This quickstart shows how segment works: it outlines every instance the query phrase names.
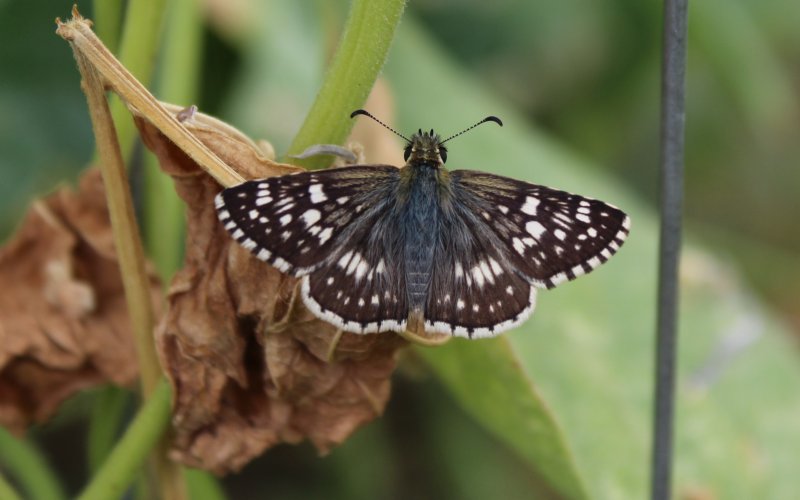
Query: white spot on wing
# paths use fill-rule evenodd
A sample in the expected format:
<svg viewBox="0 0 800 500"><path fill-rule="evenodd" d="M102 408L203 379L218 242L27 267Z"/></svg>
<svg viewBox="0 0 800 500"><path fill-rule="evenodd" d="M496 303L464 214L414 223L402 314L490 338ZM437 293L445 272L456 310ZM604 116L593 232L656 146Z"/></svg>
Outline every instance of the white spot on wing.
<svg viewBox="0 0 800 500"><path fill-rule="evenodd" d="M562 241L566 238L566 234L563 230L559 229L554 230L554 234L558 239Z"/></svg>
<svg viewBox="0 0 800 500"><path fill-rule="evenodd" d="M525 247L520 239L516 237L514 237L512 241L514 249L521 255L524 255L525 251Z"/></svg>
<svg viewBox="0 0 800 500"><path fill-rule="evenodd" d="M484 283L484 276L481 270L480 266L476 266L472 268L471 272L474 279L476 283L479 288L482 288Z"/></svg>
<svg viewBox="0 0 800 500"><path fill-rule="evenodd" d="M346 268L352 256L352 251L349 251L343 255L342 256L337 263L339 267L344 268Z"/></svg>
<svg viewBox="0 0 800 500"><path fill-rule="evenodd" d="M352 258L346 270L346 274L350 275L354 273L359 263L362 259L361 255L358 253L354 253Z"/></svg>
<svg viewBox="0 0 800 500"><path fill-rule="evenodd" d="M290 214L284 214L280 219L280 221L281 225L285 226L290 223L292 219L292 215Z"/></svg>
<svg viewBox="0 0 800 500"><path fill-rule="evenodd" d="M310 196L310 201L315 204L323 202L328 199L324 193L321 184L311 184L308 189Z"/></svg>
<svg viewBox="0 0 800 500"><path fill-rule="evenodd" d="M500 276L503 272L503 270L499 264L495 259L491 258L489 259L491 267L491 268L495 276Z"/></svg>
<svg viewBox="0 0 800 500"><path fill-rule="evenodd" d="M494 282L494 276L491 271L489 265L486 261L482 261L479 265L480 265L480 268L483 275L489 283L493 284Z"/></svg>
<svg viewBox="0 0 800 500"><path fill-rule="evenodd" d="M360 261L357 266L355 271L356 275L355 277L358 282L367 272L369 266L365 260L360 260Z"/></svg>
<svg viewBox="0 0 800 500"><path fill-rule="evenodd" d="M325 243L325 242L329 240L332 234L332 228L328 227L327 227L319 234L320 244L321 245Z"/></svg>
<svg viewBox="0 0 800 500"><path fill-rule="evenodd" d="M534 237L538 239L546 230L546 229L542 224L537 221L531 221L526 224L526 231Z"/></svg>
<svg viewBox="0 0 800 500"><path fill-rule="evenodd" d="M531 196L527 196L526 200L521 209L525 213L531 215L537 215L537 208L540 202L538 198Z"/></svg>
<svg viewBox="0 0 800 500"><path fill-rule="evenodd" d="M301 217L303 218L306 224L306 227L310 227L321 219L321 214L319 210L313 209L309 209L304 212Z"/></svg>

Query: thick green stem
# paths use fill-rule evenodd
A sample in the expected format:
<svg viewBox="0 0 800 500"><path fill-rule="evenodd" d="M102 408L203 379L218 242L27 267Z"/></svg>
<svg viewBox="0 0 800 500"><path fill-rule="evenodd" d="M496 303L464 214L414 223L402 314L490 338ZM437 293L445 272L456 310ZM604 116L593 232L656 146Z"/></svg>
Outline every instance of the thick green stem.
<svg viewBox="0 0 800 500"><path fill-rule="evenodd" d="M111 52L117 52L119 43L121 23L123 10L123 0L95 0L93 3L93 18L98 36L109 49Z"/></svg>
<svg viewBox="0 0 800 500"><path fill-rule="evenodd" d="M128 2L119 53L119 58L122 64L141 82L147 86L151 80L160 39L166 0L137 0ZM126 160L130 158L136 135L135 126L128 110L119 98L114 97L111 106L113 119L116 127L122 156Z"/></svg>
<svg viewBox="0 0 800 500"><path fill-rule="evenodd" d="M165 32L162 64L158 89L162 100L186 106L194 103L197 95L202 47L202 22L199 3L195 0L174 0L170 5L167 18L167 28ZM184 228L184 206L177 195L171 178L160 171L156 158L149 151L145 157L144 177L146 190L145 194L144 217L145 238L148 252L163 279L166 283L180 266L182 256Z"/></svg>
<svg viewBox="0 0 800 500"><path fill-rule="evenodd" d="M288 151L290 155L299 154L312 144L342 144L352 129L351 112L363 105L385 61L405 4L405 0L353 0L351 8L340 43L321 88L306 119ZM309 168L322 168L329 162L323 158L293 161Z"/></svg>
<svg viewBox="0 0 800 500"><path fill-rule="evenodd" d="M22 500L22 498L14 489L11 484L6 481L4 476L0 473L0 498L11 500Z"/></svg>
<svg viewBox="0 0 800 500"><path fill-rule="evenodd" d="M100 389L95 396L92 406L91 421L88 432L88 453L89 471L94 472L101 466L114 446L121 427L126 408L130 401L130 393L124 389L110 385Z"/></svg>
<svg viewBox="0 0 800 500"><path fill-rule="evenodd" d="M166 380L161 379L156 385L152 393L106 461L79 497L83 500L101 500L120 498L140 472L149 455L156 446L168 426L171 412L171 390Z"/></svg>
<svg viewBox="0 0 800 500"><path fill-rule="evenodd" d="M41 454L34 446L24 440L18 439L11 435L4 428L0 427L0 462L4 473L7 472L15 478L16 482L25 493L27 498L44 498L58 500L66 498L62 486ZM2 487L0 487L0 498L15 498L4 496Z"/></svg>

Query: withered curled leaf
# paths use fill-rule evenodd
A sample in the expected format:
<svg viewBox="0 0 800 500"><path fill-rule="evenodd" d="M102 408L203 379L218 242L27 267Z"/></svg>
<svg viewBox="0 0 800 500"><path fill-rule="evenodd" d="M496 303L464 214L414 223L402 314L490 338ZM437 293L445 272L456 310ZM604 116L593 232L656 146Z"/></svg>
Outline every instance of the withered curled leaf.
<svg viewBox="0 0 800 500"><path fill-rule="evenodd" d="M82 177L77 192L64 188L43 199L33 203L17 232L0 251L0 406L0 424L19 433L32 422L42 422L53 414L61 402L78 390L105 382L130 386L137 377L137 361L117 258L113 242L107 204L100 172L90 168ZM155 306L162 300L159 283L151 272L151 290Z"/></svg>
<svg viewBox="0 0 800 500"><path fill-rule="evenodd" d="M186 202L188 220L185 264L171 282L168 294L168 309L157 329L157 345L163 366L175 389L173 459L220 474L235 471L273 445L309 439L322 453L345 440L355 429L379 415L388 401L391 374L395 365L395 353L405 342L395 335L357 335L339 332L307 311L297 293L297 280L252 257L229 237L216 217L213 198L222 187L142 116L135 118L145 144L158 156L163 170L173 177L178 195ZM229 126L198 113L183 124L211 150L246 179L290 174L299 168L270 161L254 143Z"/></svg>

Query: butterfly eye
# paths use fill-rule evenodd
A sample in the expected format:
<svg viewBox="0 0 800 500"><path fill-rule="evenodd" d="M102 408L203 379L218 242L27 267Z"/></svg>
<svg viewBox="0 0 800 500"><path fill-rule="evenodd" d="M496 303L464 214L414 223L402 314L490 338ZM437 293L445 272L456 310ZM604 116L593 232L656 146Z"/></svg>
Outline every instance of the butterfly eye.
<svg viewBox="0 0 800 500"><path fill-rule="evenodd" d="M412 147L413 146L409 145L404 149L404 159L406 162L409 158L412 152Z"/></svg>
<svg viewBox="0 0 800 500"><path fill-rule="evenodd" d="M443 163L446 163L447 159L447 150L445 147L441 146L438 148L439 156L440 156Z"/></svg>

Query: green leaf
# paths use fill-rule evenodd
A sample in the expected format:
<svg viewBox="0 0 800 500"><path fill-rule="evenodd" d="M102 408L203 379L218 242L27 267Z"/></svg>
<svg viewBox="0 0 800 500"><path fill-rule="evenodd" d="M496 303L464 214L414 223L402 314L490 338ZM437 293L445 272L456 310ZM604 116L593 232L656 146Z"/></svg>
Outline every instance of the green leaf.
<svg viewBox="0 0 800 500"><path fill-rule="evenodd" d="M289 148L288 154L299 154L313 144L342 144L352 128L351 112L365 102L384 63L396 29L405 6L405 0L353 0L339 46L323 81L322 86L300 130ZM329 160L316 158L297 162L310 168L320 168L328 164Z"/></svg>
<svg viewBox="0 0 800 500"><path fill-rule="evenodd" d="M493 392L479 396L496 377L508 378L508 365L515 357L532 379L563 429L564 437L592 497L606 499L646 498L648 489L658 224L653 210L602 173L599 167L582 160L568 149L526 125L525 119L474 84L475 79L452 64L424 34L407 21L401 28L387 70L399 104L400 131L431 127L444 133L461 128L490 113L502 117L506 127L478 129L450 144L448 167L476 169L507 175L607 200L630 212L633 222L631 236L617 256L589 276L539 295L537 310L532 319L504 337L510 355L503 359L492 342L456 340L442 349L424 351L427 361L467 411L512 447L528 457L537 472L548 466L522 426L508 428L506 413L533 413L530 401ZM800 393L800 366L783 330L736 281L736 275L690 244L682 262L687 276L682 291L675 490L679 495L694 491L709 491L714 498L790 498L800 487L800 477L791 473L800 444ZM699 375L718 365L719 372L699 389L696 381ZM655 151L652 164L642 166L655 172ZM724 355L731 346L739 346L734 354Z"/></svg>
<svg viewBox="0 0 800 500"><path fill-rule="evenodd" d="M579 499L588 498L556 421L516 358L511 345L504 336L494 339L477 342L453 341L441 348L418 348L417 352L422 355L464 408L488 429L500 437L531 464L535 478L540 485L537 498Z"/></svg>

